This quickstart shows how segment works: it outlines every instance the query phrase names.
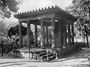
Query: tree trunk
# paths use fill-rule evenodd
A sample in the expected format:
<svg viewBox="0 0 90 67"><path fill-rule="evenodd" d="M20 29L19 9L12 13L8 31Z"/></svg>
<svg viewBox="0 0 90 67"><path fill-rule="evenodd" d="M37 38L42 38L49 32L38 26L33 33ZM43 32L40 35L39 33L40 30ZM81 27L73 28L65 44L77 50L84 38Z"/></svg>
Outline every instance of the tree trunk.
<svg viewBox="0 0 90 67"><path fill-rule="evenodd" d="M85 39L85 35L83 38L84 44L86 42Z"/></svg>
<svg viewBox="0 0 90 67"><path fill-rule="evenodd" d="M2 43L0 44L1 45L1 56L3 56L3 46ZM2 38L2 33L0 32L0 34ZM2 42L2 41L1 41Z"/></svg>
<svg viewBox="0 0 90 67"><path fill-rule="evenodd" d="M1 49L1 56L3 56L3 46Z"/></svg>
<svg viewBox="0 0 90 67"><path fill-rule="evenodd" d="M87 47L90 47L89 44L88 39L88 35L86 33L86 35Z"/></svg>

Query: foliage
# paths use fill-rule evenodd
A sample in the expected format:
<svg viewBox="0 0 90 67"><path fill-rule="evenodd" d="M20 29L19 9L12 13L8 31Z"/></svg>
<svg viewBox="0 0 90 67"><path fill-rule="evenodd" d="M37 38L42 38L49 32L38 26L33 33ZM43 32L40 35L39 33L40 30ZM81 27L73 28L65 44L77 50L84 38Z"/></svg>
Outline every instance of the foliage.
<svg viewBox="0 0 90 67"><path fill-rule="evenodd" d="M3 17L9 18L10 17L12 12L17 12L18 8L19 10L18 5L22 2L18 0L0 0L0 17L5 18Z"/></svg>
<svg viewBox="0 0 90 67"><path fill-rule="evenodd" d="M75 28L80 31L81 31L82 36L90 32L88 31L90 30L88 30L90 26L90 20L89 22L90 16L89 12L90 14L90 0L73 0L72 2L72 6L69 7L68 11L75 16L79 18L78 19L75 25ZM87 32L86 33L86 31L87 31Z"/></svg>
<svg viewBox="0 0 90 67"><path fill-rule="evenodd" d="M87 13L89 12L90 4L90 0L73 0L72 4L74 4L70 7L69 7L71 12L76 16L80 17L87 18Z"/></svg>
<svg viewBox="0 0 90 67"><path fill-rule="evenodd" d="M10 37L14 35L19 35L19 25L15 25L17 26L10 27L10 29L8 31L8 36ZM27 33L27 28L23 26L22 27L22 34L24 37Z"/></svg>
<svg viewBox="0 0 90 67"><path fill-rule="evenodd" d="M6 33L7 30L5 26L6 26L4 22L2 20L0 23L0 36L5 36L7 32Z"/></svg>
<svg viewBox="0 0 90 67"><path fill-rule="evenodd" d="M13 26L8 29L7 33L9 37L14 36L12 35L17 35L18 37L19 33L19 25L15 25L17 26ZM24 27L23 25L21 26L22 30L22 34L24 37L27 33L27 27ZM33 33L30 29L30 35L33 36Z"/></svg>

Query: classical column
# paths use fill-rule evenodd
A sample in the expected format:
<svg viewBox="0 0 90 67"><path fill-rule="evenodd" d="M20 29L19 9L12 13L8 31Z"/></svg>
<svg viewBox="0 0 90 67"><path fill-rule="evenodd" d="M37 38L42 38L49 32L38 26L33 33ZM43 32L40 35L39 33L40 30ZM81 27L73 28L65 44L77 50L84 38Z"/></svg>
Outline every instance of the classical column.
<svg viewBox="0 0 90 67"><path fill-rule="evenodd" d="M67 45L68 41L68 24L66 24L66 37L65 35L66 41L66 46L69 46Z"/></svg>
<svg viewBox="0 0 90 67"><path fill-rule="evenodd" d="M63 33L64 41L63 42L65 47L67 47L67 36L66 27L66 23L64 26L64 35Z"/></svg>
<svg viewBox="0 0 90 67"><path fill-rule="evenodd" d="M52 25L52 48L56 47L55 46L55 33L54 30L55 32L54 28L55 30L55 25L54 18L51 19Z"/></svg>
<svg viewBox="0 0 90 67"><path fill-rule="evenodd" d="M44 23L42 18L41 21L41 36L42 34L41 43L41 48L44 48L45 42L45 38L44 34L45 36L44 29Z"/></svg>
<svg viewBox="0 0 90 67"><path fill-rule="evenodd" d="M37 24L35 24L35 48L37 45Z"/></svg>
<svg viewBox="0 0 90 67"><path fill-rule="evenodd" d="M29 61L30 59L30 46L31 48L30 41L30 21L27 21L27 46L29 49L28 48L29 52Z"/></svg>
<svg viewBox="0 0 90 67"><path fill-rule="evenodd" d="M19 22L19 48L23 47L22 46L22 22Z"/></svg>
<svg viewBox="0 0 90 67"><path fill-rule="evenodd" d="M46 38L47 46L49 44L48 41L48 25L46 23Z"/></svg>
<svg viewBox="0 0 90 67"><path fill-rule="evenodd" d="M61 38L61 50L63 48L64 42L63 44L65 34L63 37L64 31L64 24L62 20L60 24L61 25L60 29L61 28L60 34Z"/></svg>
<svg viewBox="0 0 90 67"><path fill-rule="evenodd" d="M74 27L72 23L71 27L72 25L72 42L74 45Z"/></svg>
<svg viewBox="0 0 90 67"><path fill-rule="evenodd" d="M71 40L70 33L70 24L68 24L68 43L72 42L71 41L70 38Z"/></svg>
<svg viewBox="0 0 90 67"><path fill-rule="evenodd" d="M27 47L30 47L30 22L28 20L27 25L27 38L28 36L27 41Z"/></svg>

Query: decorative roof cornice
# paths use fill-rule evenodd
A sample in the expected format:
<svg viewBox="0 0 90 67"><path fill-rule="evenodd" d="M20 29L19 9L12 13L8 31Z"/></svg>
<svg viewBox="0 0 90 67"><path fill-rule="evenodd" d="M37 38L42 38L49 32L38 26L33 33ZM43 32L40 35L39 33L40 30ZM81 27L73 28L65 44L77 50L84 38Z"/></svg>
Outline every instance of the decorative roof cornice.
<svg viewBox="0 0 90 67"><path fill-rule="evenodd" d="M14 15L15 18L19 18L23 16L28 16L29 15L30 16L40 14L44 13L49 12L55 11L57 9L61 9L57 6L52 6L50 7L49 7L45 8L47 7L39 9L37 10L38 9L34 10L25 12L21 12Z"/></svg>
<svg viewBox="0 0 90 67"><path fill-rule="evenodd" d="M42 8L37 10L38 9L34 10L25 12L18 13L14 15L15 18L20 19L24 18L33 17L39 15L45 14L48 13L52 13L57 12L61 14L62 16L66 16L71 18L75 18L75 17L63 10L59 7L56 5L54 6Z"/></svg>

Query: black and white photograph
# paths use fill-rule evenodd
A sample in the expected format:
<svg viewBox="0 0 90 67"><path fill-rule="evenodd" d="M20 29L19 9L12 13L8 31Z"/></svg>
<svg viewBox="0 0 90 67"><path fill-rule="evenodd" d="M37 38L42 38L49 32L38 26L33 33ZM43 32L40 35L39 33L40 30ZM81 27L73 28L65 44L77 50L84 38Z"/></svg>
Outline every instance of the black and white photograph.
<svg viewBox="0 0 90 67"><path fill-rule="evenodd" d="M0 67L90 67L90 0L0 0Z"/></svg>

